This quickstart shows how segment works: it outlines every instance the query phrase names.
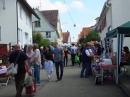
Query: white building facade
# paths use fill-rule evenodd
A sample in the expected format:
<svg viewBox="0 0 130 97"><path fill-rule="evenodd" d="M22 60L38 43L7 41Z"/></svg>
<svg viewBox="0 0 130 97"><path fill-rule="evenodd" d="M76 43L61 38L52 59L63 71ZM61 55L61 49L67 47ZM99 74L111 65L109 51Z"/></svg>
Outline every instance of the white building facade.
<svg viewBox="0 0 130 97"><path fill-rule="evenodd" d="M32 16L33 26L33 31L36 31L41 33L43 37L44 38L49 39L51 43L52 42L58 42L58 33L55 28L51 25L41 12L37 9L35 9L35 11L40 18L40 20L37 19L34 15Z"/></svg>
<svg viewBox="0 0 130 97"><path fill-rule="evenodd" d="M45 38L49 40L51 41L49 42L58 42L58 44L61 44L62 42L61 28L60 19L57 17L55 17L59 19L56 21L56 24L57 28L54 27L46 18L42 12L37 9L34 9L35 13L37 13L37 14L40 18L40 20L39 20L34 16L32 16L33 26L33 31L36 31L41 33L44 39Z"/></svg>
<svg viewBox="0 0 130 97"><path fill-rule="evenodd" d="M32 44L32 20L31 15L33 14L39 18L25 0L8 0L8 2L6 1L4 5L5 7L5 9L2 9L2 4L0 4L0 13L3 13L1 14L0 15L0 32L1 32L0 34L1 38L0 43L3 44L7 44L11 43L16 44L16 43L20 44L21 48L25 47L23 46L27 44Z"/></svg>
<svg viewBox="0 0 130 97"><path fill-rule="evenodd" d="M130 9L129 3L130 5L130 0L124 0L126 1L118 0L107 0L104 5L104 6L100 15L100 17L98 21L98 25L100 26L100 35L103 46L105 49L105 42L104 38L106 38L106 34L109 30L110 31L115 28L122 25L123 24L129 21L130 21L130 14L128 9ZM116 52L117 48L116 47L117 42L116 40L118 39L114 38L113 39L112 47L114 52ZM124 42L124 46L129 46L129 41L127 40L130 40L130 38L126 37L125 36Z"/></svg>

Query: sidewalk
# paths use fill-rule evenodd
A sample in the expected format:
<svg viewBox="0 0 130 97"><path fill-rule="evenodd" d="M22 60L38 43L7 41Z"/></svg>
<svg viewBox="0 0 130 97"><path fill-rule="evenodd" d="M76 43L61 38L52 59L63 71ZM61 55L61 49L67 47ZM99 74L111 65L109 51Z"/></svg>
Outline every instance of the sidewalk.
<svg viewBox="0 0 130 97"><path fill-rule="evenodd" d="M46 75L46 73L44 69L41 69L41 85L39 86L37 86L37 90L36 94L32 95L25 95L25 89L24 89L22 97L128 97L122 89L113 82L104 82L104 84L102 85L94 85L94 77L96 76L92 76L89 78L80 78L80 75L81 67L80 67L77 65L73 67L71 67L71 63L69 59L69 66L65 67L64 72L64 76L62 81L58 82L56 82L56 77L55 68L51 78L51 82L48 82ZM15 87L14 83L9 83L9 85L7 86L3 86L0 90L0 97L14 97L15 93Z"/></svg>
<svg viewBox="0 0 130 97"><path fill-rule="evenodd" d="M130 97L130 76L123 76L119 77L119 85L126 94Z"/></svg>

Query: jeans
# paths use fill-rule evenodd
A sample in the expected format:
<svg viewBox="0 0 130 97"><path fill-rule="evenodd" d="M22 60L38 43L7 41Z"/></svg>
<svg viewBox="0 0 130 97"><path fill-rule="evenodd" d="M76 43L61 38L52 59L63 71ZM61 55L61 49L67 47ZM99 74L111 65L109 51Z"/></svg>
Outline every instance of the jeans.
<svg viewBox="0 0 130 97"><path fill-rule="evenodd" d="M64 67L64 62L62 61L58 61L60 62L55 62L55 66L56 70L57 80L60 79L62 79ZM59 66L60 68L60 77L59 74Z"/></svg>
<svg viewBox="0 0 130 97"><path fill-rule="evenodd" d="M65 56L64 59L64 66L67 66L68 60L68 56Z"/></svg>
<svg viewBox="0 0 130 97"><path fill-rule="evenodd" d="M35 68L34 69L34 76L36 80L37 83L40 83L40 65L34 64Z"/></svg>
<svg viewBox="0 0 130 97"><path fill-rule="evenodd" d="M15 81L16 91L16 95L21 95L22 93L23 88L22 84L24 83L25 75L26 74L17 74L13 77L15 77Z"/></svg>
<svg viewBox="0 0 130 97"><path fill-rule="evenodd" d="M84 71L86 68L85 75L85 77L87 77L89 73L89 65L90 67L89 62L84 62L81 64L83 64L81 72L81 76L83 76L84 75Z"/></svg>

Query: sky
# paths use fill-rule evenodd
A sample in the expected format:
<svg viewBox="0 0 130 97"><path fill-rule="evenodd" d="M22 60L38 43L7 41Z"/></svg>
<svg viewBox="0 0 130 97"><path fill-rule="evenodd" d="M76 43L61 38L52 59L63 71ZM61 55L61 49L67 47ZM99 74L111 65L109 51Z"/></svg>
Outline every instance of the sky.
<svg viewBox="0 0 130 97"><path fill-rule="evenodd" d="M70 32L71 42L77 42L78 36L82 30L83 27L89 27L95 24L96 23L95 19L100 16L104 3L107 0L27 0L27 1L33 9L34 8L39 8L41 10L59 10L59 14L60 18L62 32L66 32L68 31ZM74 27L74 25L75 23L76 27ZM70 12L70 16L69 14Z"/></svg>

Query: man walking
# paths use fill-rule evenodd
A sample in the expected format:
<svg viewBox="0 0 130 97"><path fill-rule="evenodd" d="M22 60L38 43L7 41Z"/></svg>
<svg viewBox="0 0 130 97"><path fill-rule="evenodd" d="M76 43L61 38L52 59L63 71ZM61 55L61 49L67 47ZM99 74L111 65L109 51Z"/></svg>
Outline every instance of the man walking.
<svg viewBox="0 0 130 97"><path fill-rule="evenodd" d="M75 44L72 44L71 51L72 64L73 67L75 63L75 58L77 51L77 47L76 49Z"/></svg>
<svg viewBox="0 0 130 97"><path fill-rule="evenodd" d="M29 68L27 60L28 59L25 53L20 50L20 45L16 44L14 47L14 49L15 51L10 54L9 58L9 62L10 64L15 62L15 61L18 56L19 53L19 57L17 61L18 67L18 71L16 75L15 76L15 80L16 92L16 96L14 97L21 97L22 92L23 88L22 84L23 84L25 77L26 70L25 67L29 70Z"/></svg>
<svg viewBox="0 0 130 97"><path fill-rule="evenodd" d="M64 53L63 49L59 47L58 43L56 42L54 45L55 48L53 52L54 54L54 60L56 69L57 81L63 80L62 79L64 67L64 61L63 63L64 57ZM59 73L59 66L60 68L60 76Z"/></svg>

